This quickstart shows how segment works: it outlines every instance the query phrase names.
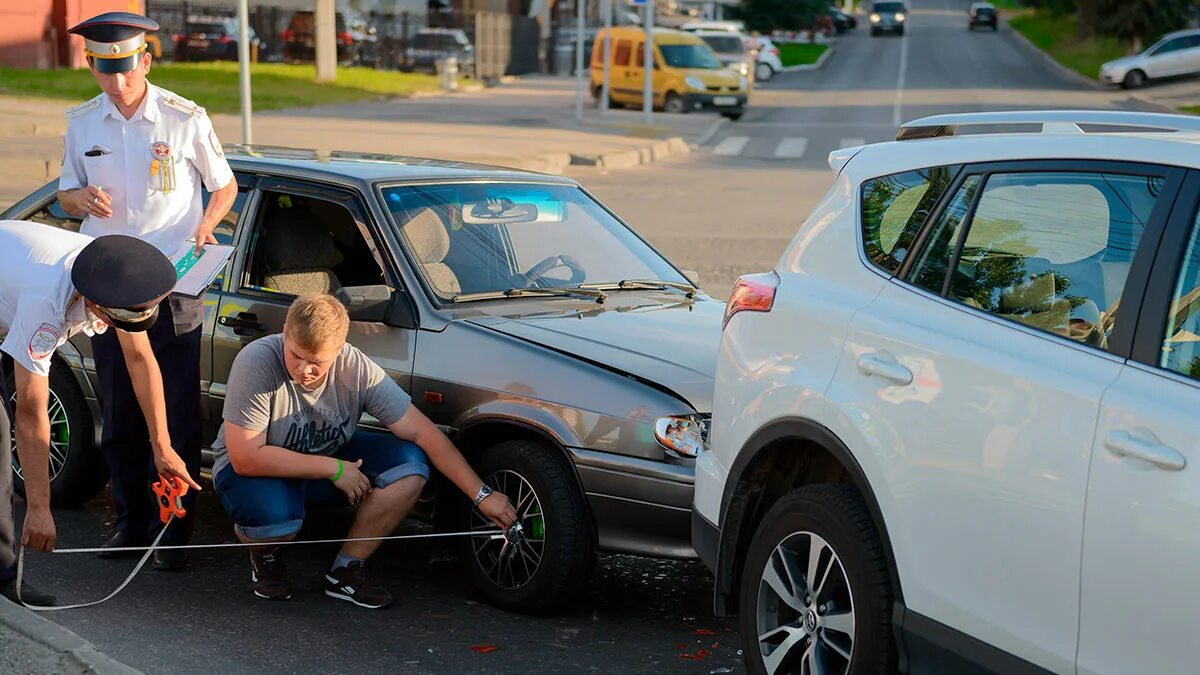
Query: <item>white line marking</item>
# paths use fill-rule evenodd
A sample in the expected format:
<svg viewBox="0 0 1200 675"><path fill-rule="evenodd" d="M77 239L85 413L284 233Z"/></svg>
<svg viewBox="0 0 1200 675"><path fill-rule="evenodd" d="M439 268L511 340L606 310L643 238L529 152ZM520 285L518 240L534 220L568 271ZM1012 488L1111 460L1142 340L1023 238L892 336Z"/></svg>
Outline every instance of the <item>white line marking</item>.
<svg viewBox="0 0 1200 675"><path fill-rule="evenodd" d="M843 138L840 142L839 148L845 148L861 146L866 144L865 139L859 138Z"/></svg>
<svg viewBox="0 0 1200 675"><path fill-rule="evenodd" d="M782 139L775 150L774 156L778 158L788 158L797 159L802 158L805 152L808 142L808 138L790 137Z"/></svg>
<svg viewBox="0 0 1200 675"><path fill-rule="evenodd" d="M736 137L728 137L721 141L714 149L714 154L730 156L740 154L745 147L750 141L749 137L734 136Z"/></svg>
<svg viewBox="0 0 1200 675"><path fill-rule="evenodd" d="M908 51L909 39L907 29L901 39L901 51L896 89L896 94L893 109L893 125L897 126L901 126L901 116L903 96L903 92L908 64Z"/></svg>

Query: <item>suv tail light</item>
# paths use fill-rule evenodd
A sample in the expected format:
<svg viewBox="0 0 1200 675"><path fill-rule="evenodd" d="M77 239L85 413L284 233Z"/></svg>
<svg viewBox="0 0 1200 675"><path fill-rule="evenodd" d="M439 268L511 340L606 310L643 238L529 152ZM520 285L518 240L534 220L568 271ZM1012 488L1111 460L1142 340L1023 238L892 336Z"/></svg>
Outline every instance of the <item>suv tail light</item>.
<svg viewBox="0 0 1200 675"><path fill-rule="evenodd" d="M769 312L772 308L777 288L780 280L774 272L758 274L746 275L738 278L733 289L728 302L723 322L723 328L736 313L744 311Z"/></svg>
<svg viewBox="0 0 1200 675"><path fill-rule="evenodd" d="M293 40L293 31L289 29L285 29L280 33L280 37L283 42L289 42Z"/></svg>
<svg viewBox="0 0 1200 675"><path fill-rule="evenodd" d="M226 36L221 36L216 39L216 41L221 44L229 44L233 42L233 38Z"/></svg>
<svg viewBox="0 0 1200 675"><path fill-rule="evenodd" d="M184 34L178 33L174 33L171 40L175 43L182 42L185 38Z"/></svg>
<svg viewBox="0 0 1200 675"><path fill-rule="evenodd" d="M344 45L348 45L352 44L353 40L351 33L347 32L343 32L338 35L337 39L340 44Z"/></svg>
<svg viewBox="0 0 1200 675"><path fill-rule="evenodd" d="M780 56L780 51L777 47L772 47L770 51L771 54L777 57Z"/></svg>

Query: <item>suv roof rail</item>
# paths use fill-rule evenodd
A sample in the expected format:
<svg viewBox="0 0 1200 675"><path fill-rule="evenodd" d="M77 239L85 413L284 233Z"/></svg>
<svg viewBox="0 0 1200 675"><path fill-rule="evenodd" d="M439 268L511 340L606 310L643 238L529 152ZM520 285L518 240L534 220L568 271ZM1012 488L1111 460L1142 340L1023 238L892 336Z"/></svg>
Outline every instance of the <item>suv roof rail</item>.
<svg viewBox="0 0 1200 675"><path fill-rule="evenodd" d="M988 125L1041 125L1041 134L1085 134L1084 125L1093 126L1123 127L1144 131L1170 132L1189 131L1200 132L1200 117L1172 114L1101 110L1035 110L973 113L952 113L921 118L904 124L896 135L896 141L956 136L961 127Z"/></svg>

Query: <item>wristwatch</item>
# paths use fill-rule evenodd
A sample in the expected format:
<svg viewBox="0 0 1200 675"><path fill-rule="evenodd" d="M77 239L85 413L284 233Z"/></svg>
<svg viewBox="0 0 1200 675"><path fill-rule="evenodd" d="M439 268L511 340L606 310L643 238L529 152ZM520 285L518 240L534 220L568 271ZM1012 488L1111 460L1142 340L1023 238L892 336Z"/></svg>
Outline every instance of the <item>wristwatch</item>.
<svg viewBox="0 0 1200 675"><path fill-rule="evenodd" d="M484 499L493 493L493 490L485 484L482 484L474 499L474 504L477 508Z"/></svg>

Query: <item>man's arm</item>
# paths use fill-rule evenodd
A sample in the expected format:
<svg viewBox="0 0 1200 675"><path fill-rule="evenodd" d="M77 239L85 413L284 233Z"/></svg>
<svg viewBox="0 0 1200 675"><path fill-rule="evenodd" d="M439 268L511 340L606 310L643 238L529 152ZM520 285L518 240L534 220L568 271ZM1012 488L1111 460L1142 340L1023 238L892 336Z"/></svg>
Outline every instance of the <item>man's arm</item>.
<svg viewBox="0 0 1200 675"><path fill-rule="evenodd" d="M56 536L55 527L50 509L49 463L50 427L48 412L49 392L48 377L34 373L18 362L14 362L16 390L16 420L17 450L25 483L25 495L27 510L22 536L22 544L41 551L53 550ZM0 470L10 470L1 466Z"/></svg>
<svg viewBox="0 0 1200 675"><path fill-rule="evenodd" d="M111 217L112 213L111 207L112 197L98 187L90 185L86 187L66 190L58 190L55 195L65 211L70 215L82 218L89 215L93 215L103 218Z"/></svg>
<svg viewBox="0 0 1200 675"><path fill-rule="evenodd" d="M282 447L268 445L266 431L252 431L226 420L223 427L229 459L236 473L243 476L309 479L332 478L338 471L338 460L333 457L300 453Z"/></svg>
<svg viewBox="0 0 1200 675"><path fill-rule="evenodd" d="M185 464L172 447L167 420L161 373L146 332L126 333L115 328L132 385L146 421L156 466L161 476L168 478L178 478L196 490L202 489L189 475Z"/></svg>
<svg viewBox="0 0 1200 675"><path fill-rule="evenodd" d="M210 198L195 236L197 250L202 249L205 244L218 242L212 234L216 227L229 212L237 196L238 188L236 180L231 180L225 186L211 193Z"/></svg>

